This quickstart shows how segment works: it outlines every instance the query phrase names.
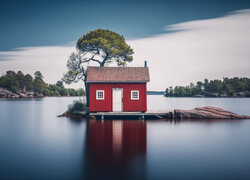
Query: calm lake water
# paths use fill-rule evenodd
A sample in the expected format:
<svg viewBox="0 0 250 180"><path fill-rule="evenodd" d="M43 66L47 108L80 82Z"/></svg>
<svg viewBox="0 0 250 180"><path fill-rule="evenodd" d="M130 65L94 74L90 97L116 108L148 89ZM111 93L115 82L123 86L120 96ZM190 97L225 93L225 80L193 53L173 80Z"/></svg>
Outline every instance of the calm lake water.
<svg viewBox="0 0 250 180"><path fill-rule="evenodd" d="M61 118L55 117L64 112L68 105L79 98L60 97L62 98L51 97L53 98L34 99L26 100L0 99L0 179L6 180L13 179L39 179L43 180L58 179L62 180L95 179L145 179L149 180L162 179L200 179L204 180L209 179L236 179L250 179L250 120L223 120L183 121L151 120L143 121L137 120L117 121L75 120L68 118ZM148 110L169 110L177 108L186 109L209 105L220 107L241 114L250 115L250 98L167 98L157 95L150 95L148 99Z"/></svg>

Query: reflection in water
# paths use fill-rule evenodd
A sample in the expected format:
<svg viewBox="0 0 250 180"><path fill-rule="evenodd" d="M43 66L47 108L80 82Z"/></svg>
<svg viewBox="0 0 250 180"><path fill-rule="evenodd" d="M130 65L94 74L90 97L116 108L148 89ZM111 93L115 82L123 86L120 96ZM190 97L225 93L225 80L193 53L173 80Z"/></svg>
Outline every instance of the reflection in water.
<svg viewBox="0 0 250 180"><path fill-rule="evenodd" d="M113 125L112 129L113 137L112 135L113 139L112 138L113 142L112 141L113 149L113 153L116 154L117 154L118 158L121 154L122 148L122 141L123 143L122 136L123 130L122 125L123 125L122 121L113 121Z"/></svg>
<svg viewBox="0 0 250 180"><path fill-rule="evenodd" d="M143 121L122 121L118 120L108 121L101 121L91 120L88 122L87 133L87 157L86 166L87 170L86 174L88 179L110 178L127 179L135 179L144 177L145 169L146 143L146 123Z"/></svg>
<svg viewBox="0 0 250 180"><path fill-rule="evenodd" d="M57 179L61 180L122 179L139 179L156 180L160 179L189 180L209 180L214 179L239 180L250 180L250 155L250 120L196 120L174 121L161 120L133 121L100 121L78 120L67 118L57 118L56 116L62 113L73 100L78 100L78 97L52 97L40 99L0 99L0 180L24 180L35 179L44 180ZM250 98L165 98L161 96L148 96L148 109L165 110L175 107L189 109L200 106L209 105L217 106L237 113L250 115Z"/></svg>

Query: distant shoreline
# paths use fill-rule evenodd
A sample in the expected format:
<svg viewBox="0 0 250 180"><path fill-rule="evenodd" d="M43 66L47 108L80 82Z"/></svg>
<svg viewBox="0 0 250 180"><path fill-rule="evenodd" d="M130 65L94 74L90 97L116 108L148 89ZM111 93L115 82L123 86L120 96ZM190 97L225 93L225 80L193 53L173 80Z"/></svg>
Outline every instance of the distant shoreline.
<svg viewBox="0 0 250 180"><path fill-rule="evenodd" d="M196 94L192 96L178 96L174 95L170 96L166 96L166 95L165 91L147 91L147 95L162 95L169 98L169 97L173 97L177 98L175 97L186 98L184 97L191 98L249 98L250 96L247 96L242 93L239 93L233 96L229 96L225 94L214 93L206 94Z"/></svg>
<svg viewBox="0 0 250 180"><path fill-rule="evenodd" d="M50 96L42 94L37 92L29 91L20 91L19 89L19 91L15 93L5 88L1 88L0 86L0 98L13 99L18 99L20 98L25 99L36 98L53 97L81 97L84 95L75 96L77 95L72 96L68 95L54 95Z"/></svg>
<svg viewBox="0 0 250 180"><path fill-rule="evenodd" d="M163 95L166 97L180 97L185 98L183 97L192 98L250 98L250 96L247 96L242 94L231 96L229 96L224 94L212 93L214 94L209 94L201 95L199 94L191 96L173 96L175 95L171 96L169 96Z"/></svg>
<svg viewBox="0 0 250 180"><path fill-rule="evenodd" d="M147 95L164 95L165 93L165 91L147 91Z"/></svg>
<svg viewBox="0 0 250 180"><path fill-rule="evenodd" d="M80 96L85 95L85 91L81 88L77 89L67 88L64 87L64 85L63 81L57 81L56 84L49 84L43 81L43 76L41 72L37 70L34 74L34 78L29 74L24 74L20 71L17 72L9 70L4 74L0 77L0 98L40 98L46 96Z"/></svg>
<svg viewBox="0 0 250 180"><path fill-rule="evenodd" d="M179 97L175 96L169 97L164 96L164 97L169 98L195 98L199 99L200 98L216 98L221 99L226 98L224 99L229 98L250 98L250 97L234 96L230 97L210 97L206 96L200 97L190 97L192 96L188 97L188 96L183 97Z"/></svg>
<svg viewBox="0 0 250 180"><path fill-rule="evenodd" d="M50 96L36 97L25 97L27 98L23 97L0 97L0 99L40 99L38 98L42 99L41 98L56 97L60 98L61 97L79 97L79 98L81 97L85 97L85 95L83 96Z"/></svg>

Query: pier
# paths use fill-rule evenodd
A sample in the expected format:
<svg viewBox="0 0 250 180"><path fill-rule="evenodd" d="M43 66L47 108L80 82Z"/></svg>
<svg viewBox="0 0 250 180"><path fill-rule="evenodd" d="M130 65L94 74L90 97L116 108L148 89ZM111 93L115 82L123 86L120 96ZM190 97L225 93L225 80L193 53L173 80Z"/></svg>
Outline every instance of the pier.
<svg viewBox="0 0 250 180"><path fill-rule="evenodd" d="M91 117L99 118L103 120L107 118L118 118L122 119L126 118L133 119L160 119L167 118L171 119L173 117L173 113L170 111L149 111L145 112L93 112L89 113L89 116Z"/></svg>

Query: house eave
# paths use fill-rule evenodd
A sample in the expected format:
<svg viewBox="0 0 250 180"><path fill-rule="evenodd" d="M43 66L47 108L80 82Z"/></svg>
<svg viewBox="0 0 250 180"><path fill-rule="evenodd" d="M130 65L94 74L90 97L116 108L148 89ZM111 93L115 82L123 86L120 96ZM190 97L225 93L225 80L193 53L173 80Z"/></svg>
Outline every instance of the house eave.
<svg viewBox="0 0 250 180"><path fill-rule="evenodd" d="M134 83L146 83L150 81L125 81L127 82L123 81L87 81L87 83L108 83L106 84L115 83L121 83L125 84Z"/></svg>

